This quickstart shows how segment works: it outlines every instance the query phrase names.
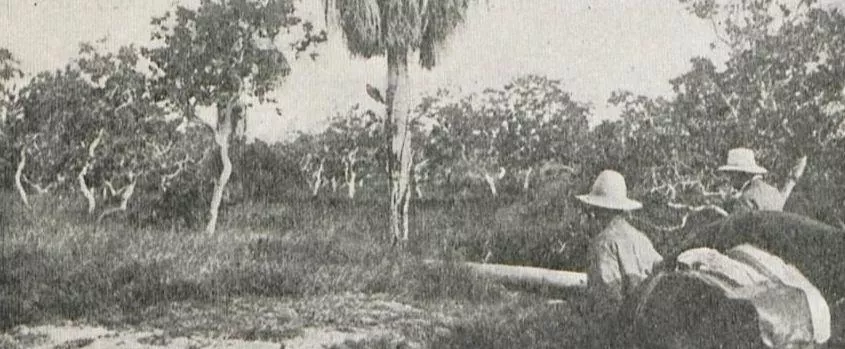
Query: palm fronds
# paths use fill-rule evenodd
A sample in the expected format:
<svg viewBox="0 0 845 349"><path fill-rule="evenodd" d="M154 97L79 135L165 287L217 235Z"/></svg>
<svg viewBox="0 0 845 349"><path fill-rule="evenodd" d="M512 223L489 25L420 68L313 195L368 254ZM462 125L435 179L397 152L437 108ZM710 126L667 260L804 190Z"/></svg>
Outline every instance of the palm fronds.
<svg viewBox="0 0 845 349"><path fill-rule="evenodd" d="M401 48L419 52L421 65L426 68L432 68L436 62L436 50L464 19L469 0L324 0L327 21L335 21L339 23L350 51L354 55L367 58L384 54L387 48ZM337 17L332 16L331 12L337 10Z"/></svg>

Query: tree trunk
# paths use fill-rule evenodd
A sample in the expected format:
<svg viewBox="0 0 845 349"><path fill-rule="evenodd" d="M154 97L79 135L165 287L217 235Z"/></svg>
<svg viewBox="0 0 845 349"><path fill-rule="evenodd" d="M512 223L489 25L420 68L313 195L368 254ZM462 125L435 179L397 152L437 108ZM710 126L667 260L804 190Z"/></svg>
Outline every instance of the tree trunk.
<svg viewBox="0 0 845 349"><path fill-rule="evenodd" d="M429 163L427 159L419 162L415 162L413 169L413 189L417 196L417 198L421 200L424 199L424 193L422 189L422 184L427 177L423 176L425 164Z"/></svg>
<svg viewBox="0 0 845 349"><path fill-rule="evenodd" d="M410 118L411 96L407 57L407 48L393 48L387 50L388 72L386 134L390 137L389 146L390 158L388 162L390 197L390 230L394 244L407 242L409 234L406 215L408 210L404 207L410 204L405 202L410 200L409 190L410 177L412 170L412 159L411 146L412 138Z"/></svg>
<svg viewBox="0 0 845 349"><path fill-rule="evenodd" d="M26 163L26 154L25 147L22 146L20 153L20 157L14 178L16 188L23 203L27 208L31 208L26 191L22 184L21 180Z"/></svg>
<svg viewBox="0 0 845 349"><path fill-rule="evenodd" d="M345 179L347 186L348 192L347 194L349 199L354 199L356 192L356 186L357 174L355 170L356 160L356 154L358 150L357 147L350 152L344 160L345 169L344 174Z"/></svg>
<svg viewBox="0 0 845 349"><path fill-rule="evenodd" d="M357 175L355 171L350 170L349 175L347 180L348 192L348 198L350 199L354 199L356 194L356 179Z"/></svg>
<svg viewBox="0 0 845 349"><path fill-rule="evenodd" d="M100 129L97 136L88 147L88 156L84 165L77 177L81 192L86 199L88 206L87 211L90 215L96 210L96 198L93 190L88 187L85 177L93 164L95 157L95 151L102 139L104 130Z"/></svg>
<svg viewBox="0 0 845 349"><path fill-rule="evenodd" d="M494 177L490 174L486 172L485 172L483 176L490 190L491 194L495 197L497 197L498 193L497 191L496 178Z"/></svg>
<svg viewBox="0 0 845 349"><path fill-rule="evenodd" d="M206 227L205 233L212 236L216 230L216 224L218 219L219 209L223 196L223 192L232 172L232 163L229 154L229 147L231 136L233 130L232 126L233 110L235 102L231 102L223 108L218 107L218 123L215 132L215 141L218 145L223 166L219 178L215 184L212 199L209 210L209 220Z"/></svg>
<svg viewBox="0 0 845 349"><path fill-rule="evenodd" d="M110 208L102 212L95 222L99 225L104 218L109 215L119 212L123 212L127 211L128 207L128 201L132 198L137 182L137 178L133 175L131 175L129 184L121 190L121 202L119 206Z"/></svg>
<svg viewBox="0 0 845 349"><path fill-rule="evenodd" d="M92 214L96 208L96 198L92 190L88 186L85 177L87 175L89 168L91 164L89 159L80 171L77 177L78 183L83 196L86 198L87 204L87 213Z"/></svg>
<svg viewBox="0 0 845 349"><path fill-rule="evenodd" d="M523 183L523 187L524 191L528 191L530 188L530 179L534 169L533 167L529 167L525 174Z"/></svg>
<svg viewBox="0 0 845 349"><path fill-rule="evenodd" d="M495 174L491 174L486 170L482 169L478 171L482 173L482 175L490 190L492 195L496 198L498 194L497 187L497 182L502 179L506 175L506 171L504 167L499 167L499 173Z"/></svg>
<svg viewBox="0 0 845 349"><path fill-rule="evenodd" d="M312 197L316 197L318 194L319 190L322 186L322 182L324 166L324 161L325 160L321 159L317 170L313 176L314 178L313 184L311 189L312 191Z"/></svg>

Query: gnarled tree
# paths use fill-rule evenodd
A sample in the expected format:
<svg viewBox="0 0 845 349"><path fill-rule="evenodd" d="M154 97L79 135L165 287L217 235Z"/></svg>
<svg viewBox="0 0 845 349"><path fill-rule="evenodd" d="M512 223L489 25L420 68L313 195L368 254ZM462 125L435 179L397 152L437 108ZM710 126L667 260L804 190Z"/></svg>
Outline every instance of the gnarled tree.
<svg viewBox="0 0 845 349"><path fill-rule="evenodd" d="M300 20L293 15L293 2L288 0L202 0L197 10L179 7L174 12L153 20L154 29L153 38L162 45L145 50L146 55L154 64L157 85L161 96L185 118L191 121L202 121L213 134L223 166L215 185L205 232L211 234L215 233L219 209L224 190L232 172L232 163L229 153L229 146L234 132L246 116L248 106L243 97L252 96L263 102L268 91L272 90L280 79L288 74L289 68L284 54L273 42L283 28L299 24ZM215 120L205 122L197 113L198 107L210 107L216 111Z"/></svg>

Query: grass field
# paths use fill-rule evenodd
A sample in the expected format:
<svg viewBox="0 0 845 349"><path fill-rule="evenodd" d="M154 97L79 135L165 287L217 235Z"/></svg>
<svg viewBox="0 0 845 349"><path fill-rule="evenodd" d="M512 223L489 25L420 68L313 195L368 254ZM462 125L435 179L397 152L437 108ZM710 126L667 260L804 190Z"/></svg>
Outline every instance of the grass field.
<svg viewBox="0 0 845 349"><path fill-rule="evenodd" d="M173 339L198 337L277 342L305 336L329 336L329 329L337 334L357 332L360 336L327 346L334 349L365 348L583 348L586 330L583 320L572 305L581 298L547 289L514 288L477 276L453 263L432 265L423 263L424 259L487 261L498 263L531 265L557 269L583 270L586 236L574 225L575 208L563 205L534 208L504 200L468 200L417 202L413 216L411 241L405 251L391 247L386 232L386 207L377 201L317 200L292 200L287 203L243 204L225 207L218 233L211 238L196 230L170 225L135 227L119 216L98 227L82 211L82 203L61 198L35 197L32 210L25 210L7 192L0 201L0 333L0 349L30 347L38 337L20 328L68 321L117 329L156 330L162 333L142 336L138 342L167 343ZM652 236L659 250L678 237L668 232Z"/></svg>
<svg viewBox="0 0 845 349"><path fill-rule="evenodd" d="M134 228L117 218L96 228L72 201L39 196L30 212L22 209L9 193L2 205L2 249L0 253L0 325L5 331L18 326L69 320L109 326L142 326L168 329L173 336L200 333L213 337L225 333L228 338L276 340L292 336L309 325L386 327L408 340L438 348L469 348L560 347L575 343L583 329L566 301L550 304L542 292L514 292L452 264L429 266L422 264L424 258L480 260L486 254L493 254L493 261L524 260L529 264L558 267L572 257L550 245L546 254L529 245L531 228L512 234L504 243L502 219L496 219L501 204L487 201L423 203L416 209L412 241L404 252L390 247L386 234L386 209L376 202L301 201L291 204L238 205L227 208L218 234L209 238L196 231L163 227ZM344 344L350 347L377 348L387 345L385 337ZM388 311L370 309L384 302L417 309L409 313L388 307ZM267 327L256 314L273 313L274 325ZM284 317L290 311L297 315Z"/></svg>

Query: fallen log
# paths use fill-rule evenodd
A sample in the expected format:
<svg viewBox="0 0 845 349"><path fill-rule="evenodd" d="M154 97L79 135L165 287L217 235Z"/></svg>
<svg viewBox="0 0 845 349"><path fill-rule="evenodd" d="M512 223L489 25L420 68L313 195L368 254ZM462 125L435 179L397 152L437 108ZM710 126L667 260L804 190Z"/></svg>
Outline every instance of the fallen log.
<svg viewBox="0 0 845 349"><path fill-rule="evenodd" d="M459 262L458 265L465 267L478 274L509 282L520 283L564 289L570 289L585 288L587 284L587 275L584 273L568 271L554 270L534 267L494 264L488 264L469 262ZM425 264L442 264L446 262L435 260L425 260Z"/></svg>

